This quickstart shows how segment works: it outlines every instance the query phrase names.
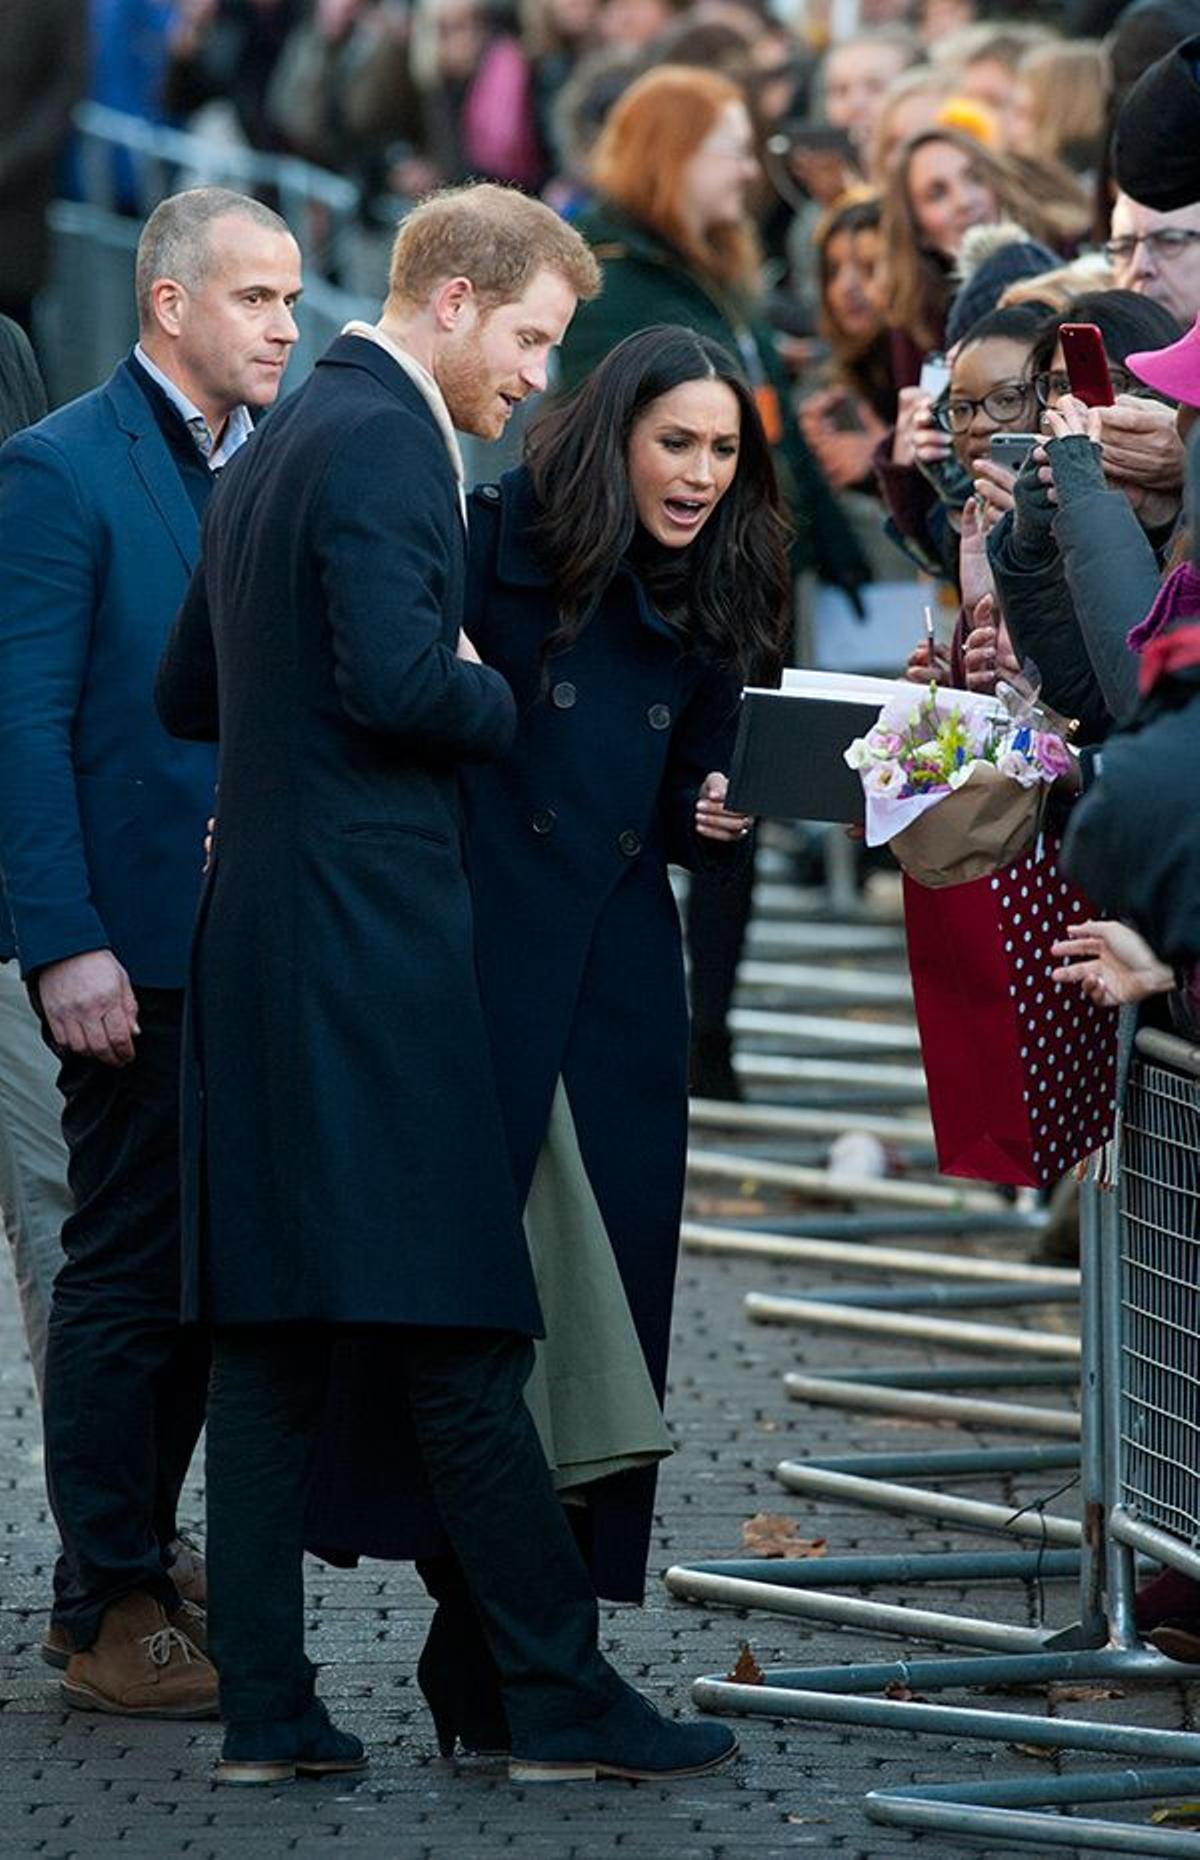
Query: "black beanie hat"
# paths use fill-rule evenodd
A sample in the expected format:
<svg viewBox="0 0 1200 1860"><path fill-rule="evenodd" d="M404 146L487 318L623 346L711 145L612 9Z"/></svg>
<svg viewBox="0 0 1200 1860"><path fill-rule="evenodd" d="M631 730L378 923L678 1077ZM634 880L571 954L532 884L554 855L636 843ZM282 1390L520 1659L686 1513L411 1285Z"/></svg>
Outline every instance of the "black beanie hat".
<svg viewBox="0 0 1200 1860"><path fill-rule="evenodd" d="M978 320L996 308L1000 298L1008 287L1022 278L1029 278L1059 267L1063 261L1053 251L1031 239L1020 239L1001 245L984 260L964 283L953 299L948 312L945 331L945 348L952 348Z"/></svg>
<svg viewBox="0 0 1200 1860"><path fill-rule="evenodd" d="M1183 41L1147 69L1130 90L1119 112L1113 143L1113 165L1119 187L1139 203L1161 213L1200 203L1200 34Z"/></svg>

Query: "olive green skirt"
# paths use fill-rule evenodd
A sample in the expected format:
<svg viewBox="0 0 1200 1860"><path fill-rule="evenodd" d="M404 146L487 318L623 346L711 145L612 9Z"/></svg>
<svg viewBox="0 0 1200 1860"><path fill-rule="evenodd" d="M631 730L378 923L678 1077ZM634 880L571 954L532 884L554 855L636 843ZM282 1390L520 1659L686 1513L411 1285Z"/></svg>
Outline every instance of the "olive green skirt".
<svg viewBox="0 0 1200 1860"><path fill-rule="evenodd" d="M563 1495L610 1474L655 1463L673 1451L669 1434L648 1372L604 1221L585 1169L565 1088L560 1078L525 1210L525 1229L546 1328L525 1394L558 1489Z"/></svg>

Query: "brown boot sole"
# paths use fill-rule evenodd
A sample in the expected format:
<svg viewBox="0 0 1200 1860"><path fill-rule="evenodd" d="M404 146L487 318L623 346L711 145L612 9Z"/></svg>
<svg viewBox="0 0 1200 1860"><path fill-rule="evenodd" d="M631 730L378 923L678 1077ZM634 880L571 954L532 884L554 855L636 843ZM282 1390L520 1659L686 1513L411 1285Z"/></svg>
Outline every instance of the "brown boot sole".
<svg viewBox="0 0 1200 1860"><path fill-rule="evenodd" d="M58 1646L46 1639L41 1642L39 1649L41 1659L49 1667L56 1670L63 1671L67 1668L71 1656L69 1651Z"/></svg>
<svg viewBox="0 0 1200 1860"><path fill-rule="evenodd" d="M79 1682L61 1681L59 1690L62 1702L71 1709L147 1719L196 1720L217 1718L218 1713L216 1696L207 1704L164 1706L132 1706L124 1705Z"/></svg>
<svg viewBox="0 0 1200 1860"><path fill-rule="evenodd" d="M215 1779L222 1783L249 1786L287 1783L302 1777L318 1778L360 1772L368 1766L368 1757L357 1759L298 1761L252 1761L220 1760L215 1768Z"/></svg>

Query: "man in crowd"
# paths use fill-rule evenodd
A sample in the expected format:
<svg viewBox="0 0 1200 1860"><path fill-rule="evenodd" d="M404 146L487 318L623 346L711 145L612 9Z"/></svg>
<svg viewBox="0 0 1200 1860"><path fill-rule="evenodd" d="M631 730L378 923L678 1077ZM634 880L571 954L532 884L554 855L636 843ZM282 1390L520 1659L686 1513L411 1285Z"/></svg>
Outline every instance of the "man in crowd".
<svg viewBox="0 0 1200 1860"><path fill-rule="evenodd" d="M64 1667L63 1700L74 1707L139 1715L202 1716L216 1709L216 1675L203 1653L202 1566L179 1546L174 1510L205 1412L207 1344L179 1322L178 1067L186 963L215 774L211 750L173 742L158 723L152 696L156 665L197 555L201 517L219 472L252 432L252 411L275 400L296 332L292 311L300 290L300 252L282 220L257 202L220 189L196 189L165 201L145 223L136 258L139 343L105 385L11 439L0 455L0 865L10 944L57 1055L74 1211L63 1226L64 1263L55 1283L46 1360L44 1413L48 1491L62 1542L46 1657Z"/></svg>
<svg viewBox="0 0 1200 1860"><path fill-rule="evenodd" d="M516 722L506 682L479 661L463 630L466 564L462 468L454 428L494 440L516 404L545 386L547 357L599 275L585 243L546 207L515 192L484 185L429 198L400 227L380 323L351 325L230 475L206 528L204 555L159 674L159 703L168 728L221 738L220 814L193 965L193 1063L185 1080L185 1305L214 1324L207 1462L211 1627L227 1730L219 1776L245 1784L362 1767L362 1744L329 1723L304 1652L302 1557L305 1495L333 1348L343 1327L388 1326L397 1417L408 1410L440 1515L501 1674L516 1777L687 1775L725 1760L737 1745L724 1727L664 1721L599 1656L596 1600L522 1397L540 1317L505 1148L474 971L470 903L461 857L456 763L503 754ZM452 1749L457 1727L439 1707L439 1737Z"/></svg>
<svg viewBox="0 0 1200 1860"><path fill-rule="evenodd" d="M1114 268L1116 287L1137 292L1163 305L1185 329L1192 323L1200 306L1200 194L1196 203L1165 212L1143 205L1126 193L1119 193L1113 208L1110 237L1104 248Z"/></svg>

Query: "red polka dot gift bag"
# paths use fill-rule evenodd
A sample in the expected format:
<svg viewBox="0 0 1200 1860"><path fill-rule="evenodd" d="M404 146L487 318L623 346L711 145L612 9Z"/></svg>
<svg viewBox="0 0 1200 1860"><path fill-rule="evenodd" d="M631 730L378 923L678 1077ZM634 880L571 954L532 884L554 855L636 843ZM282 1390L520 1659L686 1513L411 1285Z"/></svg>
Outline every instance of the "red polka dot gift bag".
<svg viewBox="0 0 1200 1860"><path fill-rule="evenodd" d="M1050 839L994 873L960 884L932 889L905 875L904 902L909 961L940 1171L944 1174L1003 1184L1049 1187L1111 1137L1115 1110L1116 1014L1089 1001L1079 989L1061 988L1049 978L1058 963L1049 950L1069 926L1096 915L1091 903L1057 871L1054 844Z"/></svg>
<svg viewBox="0 0 1200 1860"><path fill-rule="evenodd" d="M1040 830L1048 787L1070 769L1070 753L1057 731L1042 728L1033 710L1016 717L996 700L931 688L897 693L868 735L847 749L846 759L863 777L868 844L890 843L904 871L904 907L910 969L940 1171L947 1175L1010 1185L1049 1187L1111 1137L1115 1102L1116 1015L1052 981L1052 944L1096 911L1056 867L1057 842Z"/></svg>

